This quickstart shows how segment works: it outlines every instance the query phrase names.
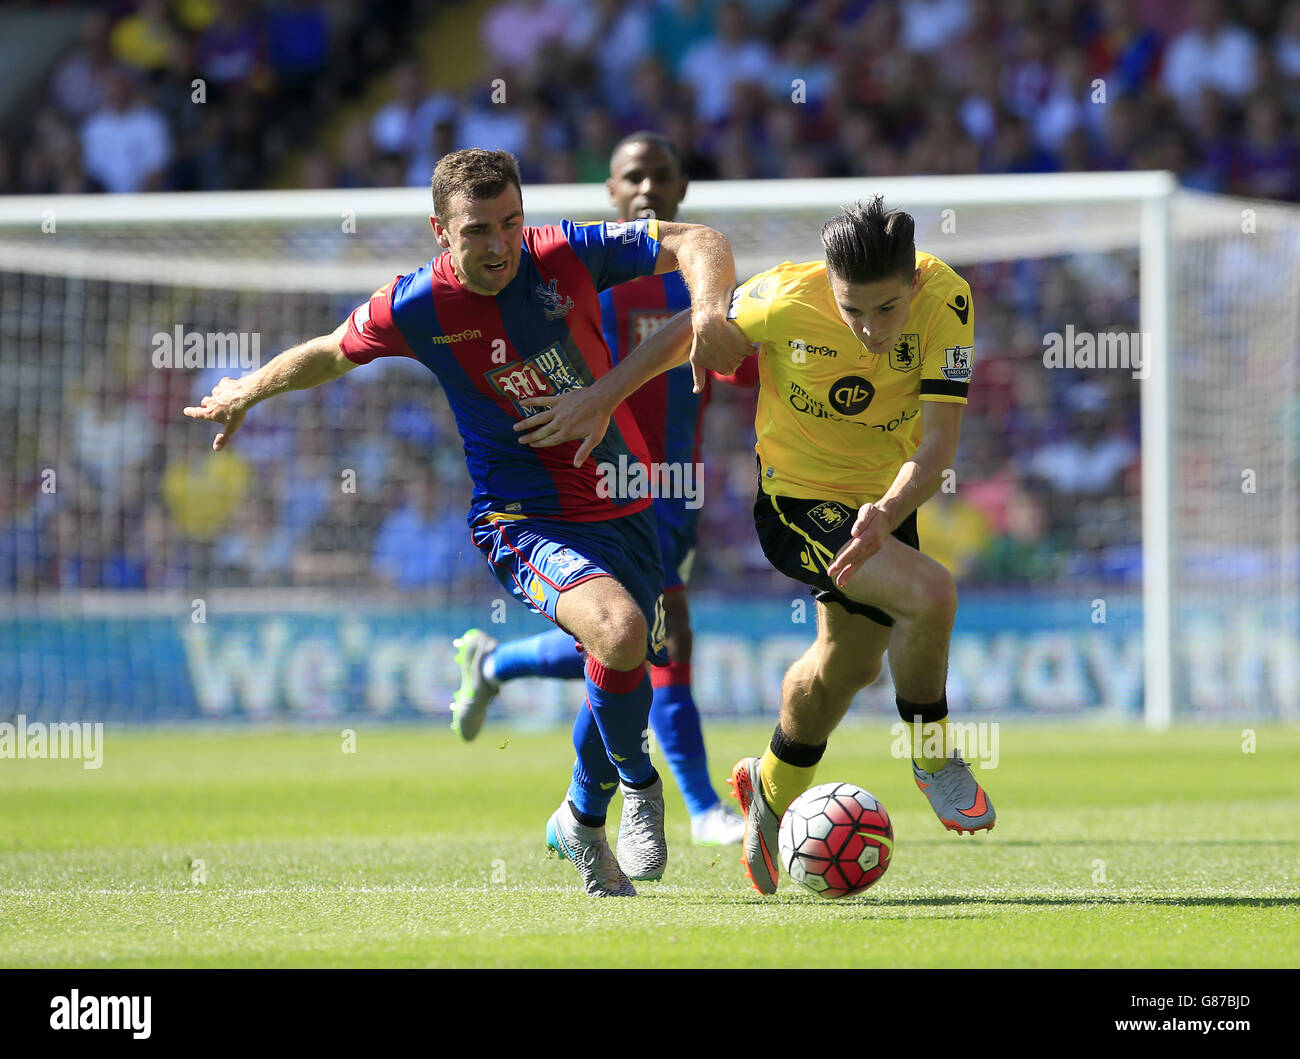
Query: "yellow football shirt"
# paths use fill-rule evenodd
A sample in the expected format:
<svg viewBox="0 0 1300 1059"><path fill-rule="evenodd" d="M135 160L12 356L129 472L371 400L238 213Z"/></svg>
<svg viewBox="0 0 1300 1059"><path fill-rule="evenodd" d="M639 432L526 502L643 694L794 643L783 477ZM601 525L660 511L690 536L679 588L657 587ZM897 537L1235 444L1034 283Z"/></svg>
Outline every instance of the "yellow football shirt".
<svg viewBox="0 0 1300 1059"><path fill-rule="evenodd" d="M759 349L760 390L755 423L762 489L770 495L838 500L856 507L879 499L921 442L920 400L966 404L972 369L974 320L969 284L943 262L929 253L916 253L921 276L904 333L888 355L870 353L840 315L827 278L825 262L783 263L754 277L736 290L729 315Z"/></svg>

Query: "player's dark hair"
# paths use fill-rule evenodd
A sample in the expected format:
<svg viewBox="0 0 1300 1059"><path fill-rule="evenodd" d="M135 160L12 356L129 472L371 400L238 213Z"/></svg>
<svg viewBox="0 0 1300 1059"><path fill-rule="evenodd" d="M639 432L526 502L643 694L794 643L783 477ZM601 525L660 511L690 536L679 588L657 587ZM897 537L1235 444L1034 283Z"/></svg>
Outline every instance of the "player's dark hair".
<svg viewBox="0 0 1300 1059"><path fill-rule="evenodd" d="M683 165L681 156L675 144L666 136L658 132L642 129L629 134L616 143L610 154L611 161L619 151L628 146L635 144L646 144L661 148L672 158L680 173Z"/></svg>
<svg viewBox="0 0 1300 1059"><path fill-rule="evenodd" d="M910 280L916 268L914 231L915 223L912 216L900 210L886 211L882 196L877 195L865 206L859 202L827 221L821 230L828 272L852 284L869 283L896 277Z"/></svg>
<svg viewBox="0 0 1300 1059"><path fill-rule="evenodd" d="M521 179L517 159L508 152L500 150L489 151L477 147L453 152L442 157L436 165L431 179L434 214L444 221L448 216L452 197L461 193L472 199L488 199L498 197L511 183L519 190L522 199Z"/></svg>

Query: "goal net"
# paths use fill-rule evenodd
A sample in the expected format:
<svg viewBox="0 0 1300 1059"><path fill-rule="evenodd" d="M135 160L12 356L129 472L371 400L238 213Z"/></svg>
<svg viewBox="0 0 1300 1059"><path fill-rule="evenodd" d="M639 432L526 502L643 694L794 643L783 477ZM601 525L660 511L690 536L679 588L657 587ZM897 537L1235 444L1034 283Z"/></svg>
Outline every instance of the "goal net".
<svg viewBox="0 0 1300 1059"><path fill-rule="evenodd" d="M449 636L474 623L506 638L539 629L492 579L463 525L469 490L455 426L431 374L409 360L378 361L332 385L282 396L255 409L227 452L211 454L213 428L180 415L225 375L238 376L306 338L329 332L373 290L434 254L427 190L402 190L0 199L0 678L0 711L53 718L418 717L440 715L456 685ZM976 322L975 374L956 468L921 514L921 546L955 572L963 596L951 659L950 701L978 713L1229 720L1300 715L1300 552L1297 529L1300 470L1300 209L1175 191L1163 173L695 184L680 218L716 226L731 238L742 278L781 261L820 258L819 227L838 207L877 193L917 217L917 247L940 256L971 282ZM814 622L805 592L769 569L753 535L752 393L717 386L706 424L701 548L693 576L698 701L709 716L771 715L782 669L808 645ZM528 223L612 218L598 185L525 188ZM504 696L503 716L557 721L573 707L573 689L527 681ZM862 695L862 712L893 711L887 676Z"/></svg>

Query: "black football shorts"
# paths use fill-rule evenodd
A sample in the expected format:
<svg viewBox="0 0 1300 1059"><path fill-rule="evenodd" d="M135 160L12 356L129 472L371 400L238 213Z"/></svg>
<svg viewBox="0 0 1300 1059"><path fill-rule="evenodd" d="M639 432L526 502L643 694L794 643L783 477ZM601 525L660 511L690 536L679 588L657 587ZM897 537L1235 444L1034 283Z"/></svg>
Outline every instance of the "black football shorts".
<svg viewBox="0 0 1300 1059"><path fill-rule="evenodd" d="M849 613L866 617L883 626L891 627L895 620L881 609L849 599L836 585L825 571L833 558L850 539L858 509L838 501L823 501L771 496L759 489L754 508L756 528L764 554L776 569L790 577L810 586L812 595L823 604L836 603ZM892 533L892 537L919 551L916 515L914 510Z"/></svg>

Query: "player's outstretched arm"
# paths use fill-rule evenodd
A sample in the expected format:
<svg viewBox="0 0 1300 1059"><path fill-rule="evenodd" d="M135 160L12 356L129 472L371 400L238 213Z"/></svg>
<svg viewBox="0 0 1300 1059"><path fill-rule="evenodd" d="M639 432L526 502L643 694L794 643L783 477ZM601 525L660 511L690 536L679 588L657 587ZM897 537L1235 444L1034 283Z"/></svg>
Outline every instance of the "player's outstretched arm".
<svg viewBox="0 0 1300 1059"><path fill-rule="evenodd" d="M514 429L521 434L520 442L535 447L550 447L568 441L583 439L574 457L574 466L579 467L603 438L614 410L630 395L651 379L686 360L692 345L691 311L684 309L593 384L562 395L525 399L520 404L544 410L515 424Z"/></svg>
<svg viewBox="0 0 1300 1059"><path fill-rule="evenodd" d="M877 502L862 505L851 531L853 539L844 547L827 568L828 575L841 588L855 572L882 547L885 539L914 511L937 491L945 471L954 465L964 404L924 401L921 405L923 440L912 457L903 464L890 487Z"/></svg>
<svg viewBox="0 0 1300 1059"><path fill-rule="evenodd" d="M249 409L261 401L288 390L307 389L339 377L357 366L341 352L340 344L348 329L346 320L335 332L308 341L283 352L256 371L239 379L223 378L198 406L185 407L184 414L188 417L220 423L226 428L213 440L213 451L221 451L240 427Z"/></svg>
<svg viewBox="0 0 1300 1059"><path fill-rule="evenodd" d="M735 282L735 271L731 245L723 234L705 226L661 221L658 226L661 247L655 273L680 270L690 292L694 346L691 355L697 394L703 386L705 368L726 375L733 374L752 349L742 333L727 318Z"/></svg>

